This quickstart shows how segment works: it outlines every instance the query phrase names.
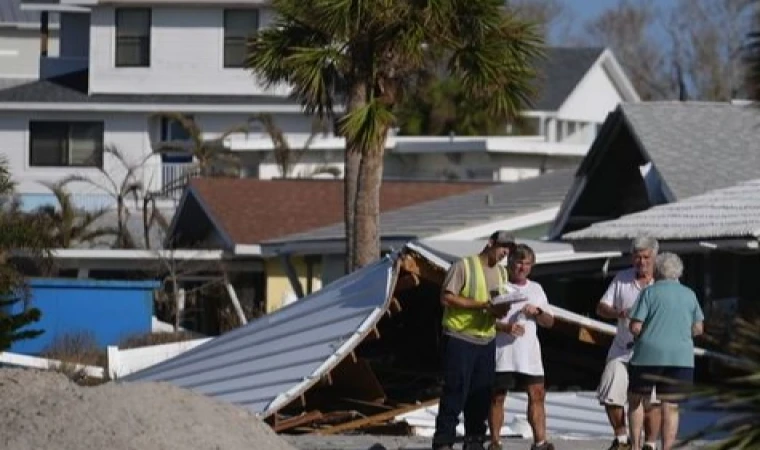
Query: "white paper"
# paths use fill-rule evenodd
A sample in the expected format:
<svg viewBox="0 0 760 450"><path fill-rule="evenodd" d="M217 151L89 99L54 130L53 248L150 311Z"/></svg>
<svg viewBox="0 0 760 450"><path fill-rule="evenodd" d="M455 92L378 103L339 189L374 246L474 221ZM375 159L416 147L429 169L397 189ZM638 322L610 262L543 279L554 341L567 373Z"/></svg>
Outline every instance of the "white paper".
<svg viewBox="0 0 760 450"><path fill-rule="evenodd" d="M513 291L493 298L492 301L493 304L509 304L522 302L528 300L527 296L522 293L518 291Z"/></svg>

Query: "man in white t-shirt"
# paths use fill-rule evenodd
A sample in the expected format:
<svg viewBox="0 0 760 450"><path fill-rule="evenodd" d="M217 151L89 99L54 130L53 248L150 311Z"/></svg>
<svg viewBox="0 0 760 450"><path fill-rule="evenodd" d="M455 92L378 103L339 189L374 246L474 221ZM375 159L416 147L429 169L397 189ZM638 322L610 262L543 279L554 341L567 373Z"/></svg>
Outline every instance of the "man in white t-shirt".
<svg viewBox="0 0 760 450"><path fill-rule="evenodd" d="M504 422L504 407L507 391L520 387L527 391L529 401L527 411L528 420L533 432L534 443L531 450L554 450L554 446L546 440L546 429L544 373L540 344L537 335L537 324L543 327L551 327L554 322L554 317L543 289L540 284L528 279L535 260L535 254L529 246L520 243L510 254L508 266L509 278L507 300L512 304L508 314L496 322L496 369L489 421L491 439L490 450L501 450L500 432Z"/></svg>
<svg viewBox="0 0 760 450"><path fill-rule="evenodd" d="M614 278L596 308L597 315L607 319L617 319L617 332L609 349L606 363L597 392L599 401L605 408L611 426L615 434L615 438L609 450L655 450L660 428L659 408L651 408L642 413L641 408L631 412L630 423L631 435L629 439L625 410L629 381L627 365L632 355L634 338L629 329L629 312L637 300L641 290L653 283L654 264L658 249L658 243L654 238L643 237L633 240L631 248L632 268L619 272ZM640 438L643 423L645 431L645 445L640 448ZM657 403L653 395L652 403Z"/></svg>

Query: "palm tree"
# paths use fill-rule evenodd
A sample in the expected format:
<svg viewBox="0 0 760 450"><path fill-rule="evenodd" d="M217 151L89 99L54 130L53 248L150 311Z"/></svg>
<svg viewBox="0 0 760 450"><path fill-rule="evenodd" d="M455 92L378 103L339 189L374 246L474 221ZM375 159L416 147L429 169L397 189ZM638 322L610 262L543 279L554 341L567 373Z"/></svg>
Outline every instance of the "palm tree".
<svg viewBox="0 0 760 450"><path fill-rule="evenodd" d="M760 317L751 320L737 319L731 330L733 337L728 345L721 347L739 358L741 363L739 375L696 388L694 393L696 409L720 414L724 418L713 423L703 430L685 440L682 445L707 437L723 434L724 438L709 448L713 450L747 450L760 448L760 384Z"/></svg>
<svg viewBox="0 0 760 450"><path fill-rule="evenodd" d="M139 198L144 197L145 193L144 185L140 179L141 171L150 155L136 162L130 161L118 147L110 145L104 148L104 154L110 155L112 160L120 165L122 170L108 170L100 167L101 177L104 181L80 175L72 175L61 181L62 185L73 183L83 183L88 184L110 197L115 202L117 217L117 221L115 233L116 237L114 248L129 249L137 247L137 242L126 225L131 213L128 206L130 198L137 206Z"/></svg>
<svg viewBox="0 0 760 450"><path fill-rule="evenodd" d="M541 53L542 38L538 28L508 15L502 0L372 1L342 0L273 0L272 4L278 15L271 27L259 30L250 40L247 66L269 86L291 85L294 97L303 105L306 113L334 119L336 103L343 104L345 111L338 121L338 132L346 139L345 206L348 270L368 264L379 257L378 216L383 157L387 133L396 122L394 110L403 99L405 81L432 61L445 59L445 75L459 82L466 96L494 117L514 117L533 92L532 82L535 72L531 64Z"/></svg>
<svg viewBox="0 0 760 450"><path fill-rule="evenodd" d="M274 118L269 114L256 114L249 121L260 123L271 140L273 144L274 158L277 164L282 178L288 178L292 175L295 167L309 149L318 135L328 133L322 120L313 120L311 133L301 149L296 149L292 148L282 129L276 124ZM334 168L325 168L319 167L304 175L312 176L324 173L333 173Z"/></svg>
<svg viewBox="0 0 760 450"><path fill-rule="evenodd" d="M505 133L506 123L499 118L489 115L485 109L470 101L455 80L426 75L421 75L420 79L414 83L412 88L397 111L397 117L399 124L399 135L417 136L421 135L444 136L454 135L469 136L500 135Z"/></svg>
<svg viewBox="0 0 760 450"><path fill-rule="evenodd" d="M179 141L161 142L156 145L155 152L160 153L184 153L192 156L198 174L205 177L219 175L237 175L239 171L239 160L236 155L226 148L225 140L233 134L248 131L248 125L238 125L231 127L212 139L207 139L196 121L190 116L175 112L165 112L156 114L160 118L175 122L181 126L188 136L188 141ZM177 181L184 184L185 180Z"/></svg>
<svg viewBox="0 0 760 450"><path fill-rule="evenodd" d="M22 212L18 201L14 195L14 186L6 159L0 155L0 352L7 350L15 340L34 338L43 332L27 328L28 325L39 320L41 313L37 308L26 308L21 312L16 314L9 312L8 307L18 301L27 299L28 292L24 275L9 254L14 251L22 251L42 268L49 267L51 242L49 235L46 231L46 222L36 215Z"/></svg>
<svg viewBox="0 0 760 450"><path fill-rule="evenodd" d="M35 213L47 220L49 233L51 234L52 244L56 248L70 248L76 244L93 244L99 237L110 236L117 234L115 229L106 227L98 228L97 223L109 210L104 208L88 211L76 207L69 192L65 188L65 182L56 183L42 182L55 196L57 205L46 205L38 208Z"/></svg>

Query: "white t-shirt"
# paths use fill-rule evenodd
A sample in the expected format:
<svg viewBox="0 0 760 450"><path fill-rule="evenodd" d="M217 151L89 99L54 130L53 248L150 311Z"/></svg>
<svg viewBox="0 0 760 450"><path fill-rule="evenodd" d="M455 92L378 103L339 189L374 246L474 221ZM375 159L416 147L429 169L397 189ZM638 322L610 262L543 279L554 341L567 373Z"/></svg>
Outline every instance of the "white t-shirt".
<svg viewBox="0 0 760 450"><path fill-rule="evenodd" d="M505 323L518 323L524 326L525 332L522 336L516 337L498 331L496 338L496 372L517 372L529 375L540 376L544 375L540 344L537 335L537 325L534 318L527 318L521 311L525 305L532 304L542 309L545 314L553 315L544 290L539 283L529 280L523 285L508 283L508 298L521 297L525 300L513 303L507 315L498 321Z"/></svg>
<svg viewBox="0 0 760 450"><path fill-rule="evenodd" d="M644 286L640 286L636 281L634 268L621 271L615 276L610 285L599 302L619 310L632 308ZM627 348L629 343L633 342L634 338L629 329L629 319L618 319L617 324L617 332L608 352L607 361L617 358L624 362L628 362L632 355L632 348ZM647 286L653 283L652 279Z"/></svg>

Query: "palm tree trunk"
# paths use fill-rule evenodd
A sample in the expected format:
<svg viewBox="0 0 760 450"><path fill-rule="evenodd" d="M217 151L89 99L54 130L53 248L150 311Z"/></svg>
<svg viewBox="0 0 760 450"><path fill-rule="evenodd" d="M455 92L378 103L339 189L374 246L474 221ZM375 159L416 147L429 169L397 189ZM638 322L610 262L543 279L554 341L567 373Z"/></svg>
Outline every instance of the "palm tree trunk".
<svg viewBox="0 0 760 450"><path fill-rule="evenodd" d="M380 190L382 182L385 139L382 139L378 148L370 148L368 152L363 155L361 159L356 200L355 233L356 248L354 264L356 269L372 263L380 258L380 239L379 226L380 204Z"/></svg>
<svg viewBox="0 0 760 450"><path fill-rule="evenodd" d="M116 248L126 248L125 230L124 221L124 201L123 196L119 195L117 198L117 231L118 235Z"/></svg>
<svg viewBox="0 0 760 450"><path fill-rule="evenodd" d="M344 189L344 213L346 248L346 256L345 265L346 273L350 273L357 268L356 263L357 242L355 232L356 227L355 220L355 216L357 208L357 196L359 175L362 158L362 147L355 142L349 142L347 139L344 157L345 166ZM356 83L350 91L350 97L348 102L347 113L363 106L366 102L366 89L364 83Z"/></svg>

